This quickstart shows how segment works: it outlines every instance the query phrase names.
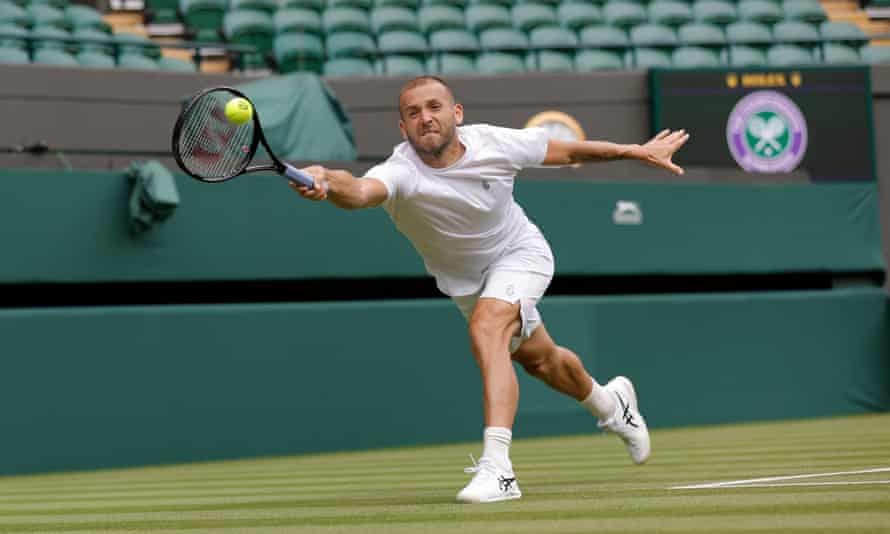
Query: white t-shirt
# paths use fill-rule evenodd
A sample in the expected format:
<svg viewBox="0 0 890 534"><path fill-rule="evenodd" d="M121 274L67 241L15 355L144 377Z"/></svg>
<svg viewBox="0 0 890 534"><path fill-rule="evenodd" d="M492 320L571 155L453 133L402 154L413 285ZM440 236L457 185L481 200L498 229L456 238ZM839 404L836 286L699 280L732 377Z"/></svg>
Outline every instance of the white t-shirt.
<svg viewBox="0 0 890 534"><path fill-rule="evenodd" d="M408 238L423 259L428 272L435 277L440 290L448 296L469 295L479 290L487 270L511 245L534 234L539 237L549 255L549 249L539 231L512 197L515 175L524 167L541 165L545 157L549 134L544 128L514 129L478 124L458 127L457 134L466 151L458 161L446 168L432 168L423 163L409 143L404 142L396 146L391 156L384 162L368 170L365 176L380 179L386 186L389 195L382 205L400 232Z"/></svg>

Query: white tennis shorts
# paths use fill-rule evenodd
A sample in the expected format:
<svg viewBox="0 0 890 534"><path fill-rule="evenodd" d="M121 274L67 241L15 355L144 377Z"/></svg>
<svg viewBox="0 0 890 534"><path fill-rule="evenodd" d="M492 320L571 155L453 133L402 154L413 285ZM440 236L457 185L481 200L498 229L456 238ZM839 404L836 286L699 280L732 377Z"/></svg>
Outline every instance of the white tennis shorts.
<svg viewBox="0 0 890 534"><path fill-rule="evenodd" d="M479 298L493 298L513 304L519 301L520 309L521 328L519 334L511 339L509 350L513 353L542 323L542 317L536 306L552 280L554 265L552 254L545 240L541 237L519 244L494 263L486 272L481 290L475 294L451 297L464 317L468 322Z"/></svg>

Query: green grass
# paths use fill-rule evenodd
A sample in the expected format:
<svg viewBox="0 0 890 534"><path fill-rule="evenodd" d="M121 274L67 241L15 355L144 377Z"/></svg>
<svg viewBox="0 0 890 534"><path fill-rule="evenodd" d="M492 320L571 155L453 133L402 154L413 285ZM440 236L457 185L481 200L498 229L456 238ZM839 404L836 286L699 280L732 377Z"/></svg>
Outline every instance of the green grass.
<svg viewBox="0 0 890 534"><path fill-rule="evenodd" d="M800 421L661 430L653 432L653 455L647 466L632 466L618 438L599 434L556 438L516 440L511 453L524 496L520 501L486 505L457 505L452 498L468 479L461 469L469 464L468 453L479 454L478 443L447 446L225 462L82 473L0 478L0 532L179 532L458 533L725 532L890 532L890 483L890 472L793 480L778 484L825 482L870 482L856 485L821 485L674 490L670 486L775 476L890 467L890 414Z"/></svg>

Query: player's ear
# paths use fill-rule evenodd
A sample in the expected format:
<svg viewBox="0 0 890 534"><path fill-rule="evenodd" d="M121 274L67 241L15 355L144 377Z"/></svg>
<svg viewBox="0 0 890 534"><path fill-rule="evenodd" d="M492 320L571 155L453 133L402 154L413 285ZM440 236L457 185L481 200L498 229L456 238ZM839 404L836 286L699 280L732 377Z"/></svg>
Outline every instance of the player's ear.
<svg viewBox="0 0 890 534"><path fill-rule="evenodd" d="M457 125L461 125L463 122L463 107L462 105L458 103L459 104L455 104L454 108L455 116L455 121Z"/></svg>
<svg viewBox="0 0 890 534"><path fill-rule="evenodd" d="M404 123L402 120L399 120L399 127L401 135L403 140L407 140L407 135Z"/></svg>

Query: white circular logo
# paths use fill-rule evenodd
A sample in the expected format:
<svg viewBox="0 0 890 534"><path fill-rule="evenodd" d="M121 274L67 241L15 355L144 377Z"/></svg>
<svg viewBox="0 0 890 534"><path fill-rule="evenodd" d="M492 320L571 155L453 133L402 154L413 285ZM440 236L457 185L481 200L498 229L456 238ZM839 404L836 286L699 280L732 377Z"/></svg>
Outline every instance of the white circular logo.
<svg viewBox="0 0 890 534"><path fill-rule="evenodd" d="M750 93L737 102L729 116L726 129L727 142L731 153L736 162L746 171L759 172L789 172L795 169L803 158L807 147L807 127L803 114L793 101L779 92L766 90Z"/></svg>

